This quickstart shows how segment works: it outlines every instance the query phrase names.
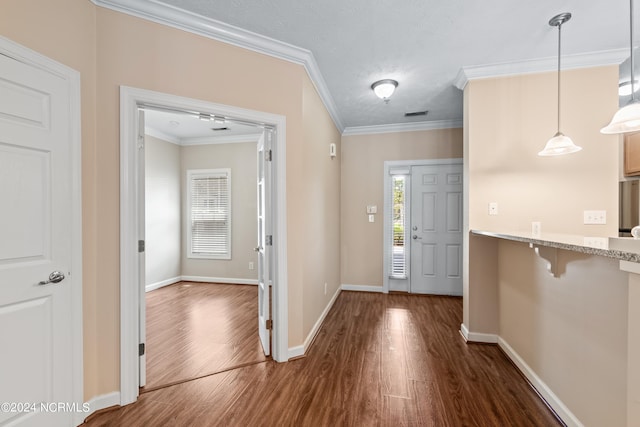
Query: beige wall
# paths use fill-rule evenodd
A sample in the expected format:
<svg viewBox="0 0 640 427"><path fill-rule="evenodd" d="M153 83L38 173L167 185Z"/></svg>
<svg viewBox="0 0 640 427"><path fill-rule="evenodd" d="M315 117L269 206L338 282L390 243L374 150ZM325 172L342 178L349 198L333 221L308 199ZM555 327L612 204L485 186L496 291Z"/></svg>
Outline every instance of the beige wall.
<svg viewBox="0 0 640 427"><path fill-rule="evenodd" d="M181 275L207 277L257 280L257 257L254 251L257 240L257 144L250 143L242 143L203 145L181 147L181 182L180 187L183 191L183 201L186 201L186 174L188 169L210 169L227 168L231 169L232 242L231 242L232 256L230 260L193 259L188 257L187 235L188 231L187 206L183 206L182 236ZM254 263L254 270L249 270L249 261Z"/></svg>
<svg viewBox="0 0 640 427"><path fill-rule="evenodd" d="M627 405L627 344L628 284L627 273L620 271L617 260L558 250L558 265L562 275L556 279L546 271L546 262L540 258L524 243L500 241L498 250L499 298L499 334L517 353L585 426L625 426Z"/></svg>
<svg viewBox="0 0 640 427"><path fill-rule="evenodd" d="M151 136L145 135L145 273L146 285L152 285L181 276L181 181L180 146Z"/></svg>
<svg viewBox="0 0 640 427"><path fill-rule="evenodd" d="M331 236L336 225L327 230L327 222L317 222L322 215L306 218L309 202L326 210L328 218L336 208L318 203L325 194L309 195L305 167L312 163L306 148L306 133L336 134L335 125L326 119L325 110L318 121L303 122L303 93L313 99L305 69L301 66L95 6L89 0L3 0L0 4L0 34L81 72L82 95L83 229L84 394L86 399L119 390L119 322L119 268L119 89L122 85L168 93L286 116L288 248L289 347L302 345L304 338L302 299L308 258L305 254L308 230L314 230L316 239L324 240L326 235ZM339 248L333 237L326 243L326 251L338 254ZM309 301L308 311L319 312L322 301ZM337 271L326 272L327 276L338 275L336 264L330 261L326 267ZM324 179L340 179L328 175L336 171L328 171Z"/></svg>
<svg viewBox="0 0 640 427"><path fill-rule="evenodd" d="M377 286L383 286L383 223L384 175L383 166L385 161L457 158L462 158L462 129L443 129L424 131L346 136L342 137L342 150L341 154L342 170L341 199L341 280L342 284ZM378 205L378 210L374 223L367 222L366 205Z"/></svg>
<svg viewBox="0 0 640 427"><path fill-rule="evenodd" d="M305 269L303 279L304 286L302 300L298 307L302 307L302 336L306 339L323 311L340 286L340 184L341 180L340 155L332 160L329 155L329 143L335 143L339 154L340 146L340 134L334 126L315 89L309 78L305 76L303 83L303 94L304 152L301 158L304 173L300 191L304 196L303 209L294 221L302 220L297 228L301 232L294 238L298 239L303 252ZM326 294L323 288L327 283Z"/></svg>
<svg viewBox="0 0 640 427"><path fill-rule="evenodd" d="M556 132L557 76L554 72L470 81L466 89L468 128L468 141L465 152L469 166L469 228L496 231L531 231L531 221L541 221L543 232L563 233L594 236L616 236L618 227L618 137L600 134L599 129L608 122L617 108L618 66L563 71L562 86L562 131L584 150L574 154L555 157L540 157L536 155ZM607 210L607 225L583 225L583 210ZM488 216L488 202L498 202L499 216Z"/></svg>

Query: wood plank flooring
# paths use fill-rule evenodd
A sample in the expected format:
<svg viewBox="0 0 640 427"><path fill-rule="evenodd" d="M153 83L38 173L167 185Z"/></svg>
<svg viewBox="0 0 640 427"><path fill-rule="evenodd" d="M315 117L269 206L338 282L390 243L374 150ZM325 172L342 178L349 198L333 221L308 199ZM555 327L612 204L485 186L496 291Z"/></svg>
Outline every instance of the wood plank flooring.
<svg viewBox="0 0 640 427"><path fill-rule="evenodd" d="M146 293L147 346L147 384L142 391L145 392L161 386L199 377L235 367L266 360L258 338L257 303L258 291L256 286L184 282L181 282Z"/></svg>
<svg viewBox="0 0 640 427"><path fill-rule="evenodd" d="M461 298L342 292L331 311L306 357L286 363L264 362L146 393L135 404L91 416L88 426L482 426L555 426L562 425L496 345L467 345L458 332L462 315Z"/></svg>

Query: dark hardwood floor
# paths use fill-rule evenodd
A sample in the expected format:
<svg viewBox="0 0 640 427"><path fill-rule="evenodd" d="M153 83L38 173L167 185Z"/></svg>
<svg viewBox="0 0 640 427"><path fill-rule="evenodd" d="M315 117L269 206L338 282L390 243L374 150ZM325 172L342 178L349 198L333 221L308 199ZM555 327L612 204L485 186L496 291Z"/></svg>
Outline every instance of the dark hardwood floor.
<svg viewBox="0 0 640 427"><path fill-rule="evenodd" d="M342 292L331 311L306 357L286 363L268 361L145 393L135 404L93 415L87 425L94 426L498 426L556 426L561 424L497 346L466 344L459 332L462 314L461 298Z"/></svg>
<svg viewBox="0 0 640 427"><path fill-rule="evenodd" d="M156 388L237 367L266 360L258 338L257 305L257 286L182 282L146 293L146 325L147 383L142 391L145 392Z"/></svg>

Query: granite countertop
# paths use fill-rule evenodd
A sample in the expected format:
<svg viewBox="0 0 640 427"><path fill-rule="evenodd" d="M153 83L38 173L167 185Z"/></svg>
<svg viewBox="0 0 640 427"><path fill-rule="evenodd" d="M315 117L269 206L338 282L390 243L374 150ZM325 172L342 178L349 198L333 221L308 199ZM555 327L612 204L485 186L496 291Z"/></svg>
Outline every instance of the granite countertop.
<svg viewBox="0 0 640 427"><path fill-rule="evenodd" d="M563 234L542 233L538 236L534 236L529 232L497 232L478 230L471 230L472 234L532 244L536 245L607 257L625 261L640 263L640 239L611 237L593 237Z"/></svg>

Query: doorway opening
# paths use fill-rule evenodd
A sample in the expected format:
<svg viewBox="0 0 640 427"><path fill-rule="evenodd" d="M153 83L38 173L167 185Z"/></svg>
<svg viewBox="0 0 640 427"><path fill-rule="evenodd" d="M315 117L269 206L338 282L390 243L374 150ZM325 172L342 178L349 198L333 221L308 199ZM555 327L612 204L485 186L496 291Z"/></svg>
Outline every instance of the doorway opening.
<svg viewBox="0 0 640 427"><path fill-rule="evenodd" d="M384 165L384 271L383 292L395 291L422 294L453 295L458 296L462 295L463 196L462 159L440 159L434 160L388 161Z"/></svg>
<svg viewBox="0 0 640 427"><path fill-rule="evenodd" d="M264 180L258 178L262 160L260 144L264 145L265 134L272 130L249 123L238 123L231 118L215 117L187 112L144 107L140 111L140 126L144 125L144 190L145 292L141 300L145 313L145 333L141 340L145 345L144 366L140 366L140 385L142 393L241 366L265 361L270 353L270 341L267 335L262 349L259 333L259 323L254 321L258 310L258 274L264 261L255 250L258 239L258 192Z"/></svg>
<svg viewBox="0 0 640 427"><path fill-rule="evenodd" d="M285 118L281 116L133 88L121 87L121 338L121 405L136 401L139 392L138 385L146 383L144 350L145 326L145 260L144 135L144 115L141 111L150 109L191 114L204 121L213 122L213 127L219 126L215 122L224 120L239 126L254 126L261 130L259 140L266 141L268 157L264 155L262 170L274 178L267 181L267 194L262 196L269 202L263 216L265 234L262 238L269 239L269 244L258 244L258 250L262 249L264 257L262 261L269 267L257 270L264 272L262 297L271 295L272 318L264 317L264 311L255 313L255 317L260 319L259 328L271 326L272 348L266 347L265 354L271 353L274 360L279 362L288 360L287 332L286 231L285 156ZM216 236L216 245L222 241ZM180 277L188 280L194 277ZM218 220L217 216L208 219Z"/></svg>

